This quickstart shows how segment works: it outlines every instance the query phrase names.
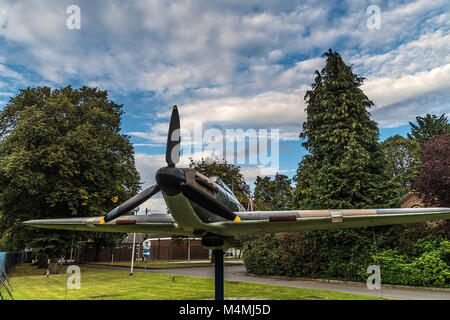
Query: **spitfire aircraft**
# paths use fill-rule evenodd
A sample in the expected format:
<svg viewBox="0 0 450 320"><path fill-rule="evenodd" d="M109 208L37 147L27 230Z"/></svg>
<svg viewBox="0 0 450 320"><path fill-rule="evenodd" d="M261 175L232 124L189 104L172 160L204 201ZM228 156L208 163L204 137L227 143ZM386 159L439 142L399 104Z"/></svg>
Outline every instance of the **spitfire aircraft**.
<svg viewBox="0 0 450 320"><path fill-rule="evenodd" d="M234 238L240 235L299 231L304 230L325 230L423 222L433 220L450 219L450 208L353 209L294 210L284 211L246 211L226 184L219 177L207 177L190 168L176 168L180 155L180 120L177 106L174 106L170 120L165 158L168 165L156 171L156 185L152 186L124 202L102 217L88 217L32 220L24 222L25 225L42 228L104 232L151 233L201 237L203 247L214 250L218 259L223 250L232 246ZM124 215L149 199L158 192L161 192L171 214Z"/></svg>

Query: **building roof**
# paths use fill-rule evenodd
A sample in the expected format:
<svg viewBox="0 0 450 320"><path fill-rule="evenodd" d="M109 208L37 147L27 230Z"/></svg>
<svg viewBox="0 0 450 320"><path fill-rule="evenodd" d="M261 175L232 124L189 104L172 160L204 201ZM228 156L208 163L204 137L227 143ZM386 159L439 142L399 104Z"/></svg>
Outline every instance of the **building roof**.
<svg viewBox="0 0 450 320"><path fill-rule="evenodd" d="M419 197L413 192L408 192L407 194L403 196L400 200L400 204L402 208L405 208L424 207L423 199Z"/></svg>

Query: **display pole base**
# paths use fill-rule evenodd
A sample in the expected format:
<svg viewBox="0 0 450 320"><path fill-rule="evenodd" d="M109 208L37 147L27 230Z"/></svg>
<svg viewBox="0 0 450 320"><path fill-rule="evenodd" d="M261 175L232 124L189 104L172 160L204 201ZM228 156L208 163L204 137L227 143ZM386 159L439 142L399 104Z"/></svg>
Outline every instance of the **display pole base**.
<svg viewBox="0 0 450 320"><path fill-rule="evenodd" d="M223 250L213 250L213 253L215 261L215 300L224 300L224 254Z"/></svg>

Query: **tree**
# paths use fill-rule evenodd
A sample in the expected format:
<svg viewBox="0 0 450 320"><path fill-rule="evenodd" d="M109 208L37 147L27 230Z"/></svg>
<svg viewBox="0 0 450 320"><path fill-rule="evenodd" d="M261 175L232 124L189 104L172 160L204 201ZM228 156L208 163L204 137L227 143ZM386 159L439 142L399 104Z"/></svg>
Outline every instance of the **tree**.
<svg viewBox="0 0 450 320"><path fill-rule="evenodd" d="M225 160L214 160L209 158L205 159L202 158L200 161L194 161L192 158L190 161L189 167L202 174L208 177L217 176L232 190L241 204L246 207L248 203L248 199L250 195L250 186L246 183L243 175L240 171L240 166L229 163Z"/></svg>
<svg viewBox="0 0 450 320"><path fill-rule="evenodd" d="M293 193L293 189L291 185L291 180L285 175L277 173L272 181L269 176L263 177L257 176L255 183L255 186L253 194L254 202L254 210L289 210L291 205L291 201Z"/></svg>
<svg viewBox="0 0 450 320"><path fill-rule="evenodd" d="M91 239L95 240L94 241L93 245L95 246L95 250L94 261L98 261L99 257L100 250L103 248L113 248L120 244L124 239L127 235L123 233L115 233L95 232L91 232L93 233L89 233Z"/></svg>
<svg viewBox="0 0 450 320"><path fill-rule="evenodd" d="M307 117L299 137L305 140L302 144L309 152L299 164L296 175L293 179L297 182L292 205L292 209L334 209L388 207L397 205L400 184L387 174L385 157L378 141L379 137L378 127L367 111L373 104L360 88L364 79L354 74L350 66L346 65L338 53L330 50L324 54L327 58L324 69L316 72L315 82L305 96ZM282 269L291 270L287 274L291 275L298 273L303 276L356 277L359 264L369 262L373 239L372 230L364 228L358 229L302 232L290 235L279 236L279 254L285 250L289 254L278 256L282 262ZM301 265L297 264L299 260L304 260Z"/></svg>
<svg viewBox="0 0 450 320"><path fill-rule="evenodd" d="M411 134L408 133L408 138L413 139L421 143L425 142L427 140L432 136L446 133L450 133L450 125L447 121L447 118L444 112L441 116L428 114L424 117L416 116L417 125L409 121L411 128Z"/></svg>
<svg viewBox="0 0 450 320"><path fill-rule="evenodd" d="M306 204L303 202L311 195L312 171L313 173L312 159L311 155L305 155L302 161L299 163L296 174L293 178L296 186L295 187L291 203L291 209L302 209L306 207Z"/></svg>
<svg viewBox="0 0 450 320"><path fill-rule="evenodd" d="M381 143L381 148L383 151L386 161L386 169L388 172L389 176L399 182L401 186L400 192L400 196L402 196L409 192L413 181L418 172L420 164L421 148L419 143L415 140L403 137L399 135L395 135L390 137Z"/></svg>
<svg viewBox="0 0 450 320"><path fill-rule="evenodd" d="M389 206L394 205L396 194L390 192L395 188L395 184L390 182L385 170L385 160L378 142L379 134L377 125L370 117L368 110L373 104L360 88L364 79L354 74L350 66L346 66L339 54L330 50L323 55L327 57L325 66L320 73L316 71L315 82L305 95L307 118L303 125L303 130L300 135L300 139L307 139L302 144L309 152L311 156L311 192L302 202L306 209L335 208L355 208Z"/></svg>
<svg viewBox="0 0 450 320"><path fill-rule="evenodd" d="M19 250L32 245L54 260L71 240L72 232L26 228L21 225L22 221L41 218L57 218L79 216L96 216L104 214L117 205L115 202L127 199L139 190L139 176L135 167L133 148L127 136L120 133L122 106L108 99L108 93L94 88L83 87L78 90L68 87L53 90L49 87L27 88L11 99L0 113L0 225L2 233L7 234L10 244Z"/></svg>
<svg viewBox="0 0 450 320"><path fill-rule="evenodd" d="M423 197L423 200L426 206L446 207L450 207L450 134L442 134L433 136L422 144L423 155L422 156L422 163L417 176L413 183L413 189L418 195Z"/></svg>

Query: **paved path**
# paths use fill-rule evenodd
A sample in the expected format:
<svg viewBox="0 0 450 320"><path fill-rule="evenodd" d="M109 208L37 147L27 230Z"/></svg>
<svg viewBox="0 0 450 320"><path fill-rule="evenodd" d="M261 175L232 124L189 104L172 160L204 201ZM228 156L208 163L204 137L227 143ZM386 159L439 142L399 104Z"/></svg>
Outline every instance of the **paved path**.
<svg viewBox="0 0 450 320"><path fill-rule="evenodd" d="M285 286L314 289L326 290L383 297L404 300L450 300L450 290L440 289L434 290L395 286L383 287L379 290L370 290L364 285L357 283L342 283L344 282L333 283L318 281L294 280L282 278L268 277L258 277L248 274L244 265L240 264L224 266L224 280ZM161 269L150 269L134 268L134 272L139 272L158 273L180 275L208 278L214 278L214 266L206 267L169 268ZM83 267L129 271L130 267L125 267L101 265L83 265Z"/></svg>

